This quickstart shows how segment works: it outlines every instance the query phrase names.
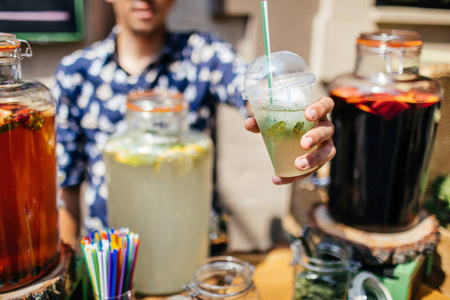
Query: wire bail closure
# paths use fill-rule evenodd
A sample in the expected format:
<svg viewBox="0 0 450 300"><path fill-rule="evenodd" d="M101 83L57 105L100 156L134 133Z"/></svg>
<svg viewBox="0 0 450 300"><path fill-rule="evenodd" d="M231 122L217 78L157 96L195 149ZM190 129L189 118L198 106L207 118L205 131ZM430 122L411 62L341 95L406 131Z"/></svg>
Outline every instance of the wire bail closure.
<svg viewBox="0 0 450 300"><path fill-rule="evenodd" d="M189 293L189 300L198 299L198 296L201 295L201 292L197 291L199 290L195 288L195 284L193 283L191 283L191 284L183 286L184 290Z"/></svg>
<svg viewBox="0 0 450 300"><path fill-rule="evenodd" d="M18 39L12 40L7 39L5 40L0 40L0 44L4 43L7 45L2 46L0 45L0 52L6 51L14 49L14 51L8 55L6 55L6 57L14 59L22 59L26 57L28 58L32 57L32 50L30 45L28 41L22 39ZM21 50L21 45L22 43L26 45L25 50L23 53Z"/></svg>

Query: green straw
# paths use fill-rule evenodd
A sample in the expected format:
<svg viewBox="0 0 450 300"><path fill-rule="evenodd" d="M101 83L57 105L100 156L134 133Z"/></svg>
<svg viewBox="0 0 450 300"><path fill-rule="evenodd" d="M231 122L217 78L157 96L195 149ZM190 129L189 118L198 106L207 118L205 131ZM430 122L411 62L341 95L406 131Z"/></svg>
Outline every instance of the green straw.
<svg viewBox="0 0 450 300"><path fill-rule="evenodd" d="M271 54L270 45L270 39L269 35L268 18L267 5L267 1L262 1L260 2L261 8L262 19L264 38L265 52L267 65L268 69L267 79L268 81L268 87L270 90L269 94L270 104L273 104L272 93L272 78L271 65L270 52Z"/></svg>

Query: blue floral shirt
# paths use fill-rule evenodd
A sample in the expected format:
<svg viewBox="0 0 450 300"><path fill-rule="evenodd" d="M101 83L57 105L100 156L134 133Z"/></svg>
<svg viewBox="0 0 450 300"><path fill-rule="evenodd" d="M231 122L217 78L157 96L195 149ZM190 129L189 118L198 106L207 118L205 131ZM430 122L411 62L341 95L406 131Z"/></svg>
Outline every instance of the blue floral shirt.
<svg viewBox="0 0 450 300"><path fill-rule="evenodd" d="M247 109L241 95L242 78L246 68L245 62L237 56L229 44L212 35L197 33L166 33L165 43L157 61L149 65L138 77L130 75L118 65L116 51L116 39L119 28L115 27L107 38L81 50L75 52L63 58L56 71L56 84L52 90L58 102L57 111L58 163L63 180L61 187L79 186L85 179L89 183L83 198L90 209L90 215L85 220L85 225L88 230L98 229L107 224L106 208L107 188L104 181L105 169L101 154L104 146L111 134L125 126L124 115L126 108L126 96L131 90L139 88L146 89L162 88L182 92L185 98L190 104L189 121L192 127L202 130L209 129L214 125L216 107L217 103L227 103L237 107L244 115Z"/></svg>

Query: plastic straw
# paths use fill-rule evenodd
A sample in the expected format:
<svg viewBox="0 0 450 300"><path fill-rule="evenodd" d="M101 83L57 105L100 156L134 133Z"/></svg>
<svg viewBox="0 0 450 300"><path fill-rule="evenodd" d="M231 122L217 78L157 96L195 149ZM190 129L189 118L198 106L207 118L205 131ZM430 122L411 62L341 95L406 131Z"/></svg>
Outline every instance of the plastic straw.
<svg viewBox="0 0 450 300"><path fill-rule="evenodd" d="M137 250L139 246L139 235L132 233L126 228L116 230L98 231L90 234L81 240L81 246L92 285L93 292L99 297L115 297L130 290L132 286L137 255Z"/></svg>
<svg viewBox="0 0 450 300"><path fill-rule="evenodd" d="M108 293L108 297L111 297L113 293L111 291L112 272L113 266L112 268L112 263L113 251L109 251L108 258L108 280L107 278L108 286L108 290L107 288Z"/></svg>
<svg viewBox="0 0 450 300"><path fill-rule="evenodd" d="M139 239L138 235L136 235L136 247L135 245L133 256L132 263L131 280L129 284L129 287L130 289L134 278L134 272L136 264L136 259L138 252L140 242Z"/></svg>
<svg viewBox="0 0 450 300"><path fill-rule="evenodd" d="M268 83L269 93L270 104L273 104L272 93L272 79L271 62L270 53L271 55L270 42L269 29L268 18L267 1L261 1L260 3L261 7L262 21L264 37L265 52L267 65L268 69L267 79Z"/></svg>
<svg viewBox="0 0 450 300"><path fill-rule="evenodd" d="M111 289L110 293L111 297L115 295L116 279L117 261L117 256L118 254L117 249L114 249L113 251L113 255L112 262L113 260L112 266L113 264L112 271L111 288Z"/></svg>
<svg viewBox="0 0 450 300"><path fill-rule="evenodd" d="M124 249L123 256L121 264L121 274L120 278L119 287L118 295L121 295L122 293L124 278L126 266L126 262L127 252L126 246Z"/></svg>

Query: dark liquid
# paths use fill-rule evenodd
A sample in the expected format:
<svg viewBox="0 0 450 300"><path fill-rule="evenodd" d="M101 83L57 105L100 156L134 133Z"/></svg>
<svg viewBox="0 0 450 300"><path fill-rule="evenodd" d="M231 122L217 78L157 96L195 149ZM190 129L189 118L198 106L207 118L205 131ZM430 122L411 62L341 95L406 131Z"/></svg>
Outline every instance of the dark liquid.
<svg viewBox="0 0 450 300"><path fill-rule="evenodd" d="M333 139L338 152L331 164L331 183L329 189L329 207L331 215L340 222L367 230L382 232L405 229L415 224L427 182L427 169L436 130L437 122L435 116L440 107L440 99L430 94L417 94L411 93L402 95L376 94L363 95L357 91L349 89L352 93L342 93L342 90L332 90L331 95L335 102L332 118L336 130Z"/></svg>
<svg viewBox="0 0 450 300"><path fill-rule="evenodd" d="M57 194L55 116L53 111L36 111L19 104L0 104L0 111L2 115L0 122L0 246L0 293L12 289L22 286L42 276L58 262L59 251L58 219L56 198Z"/></svg>

